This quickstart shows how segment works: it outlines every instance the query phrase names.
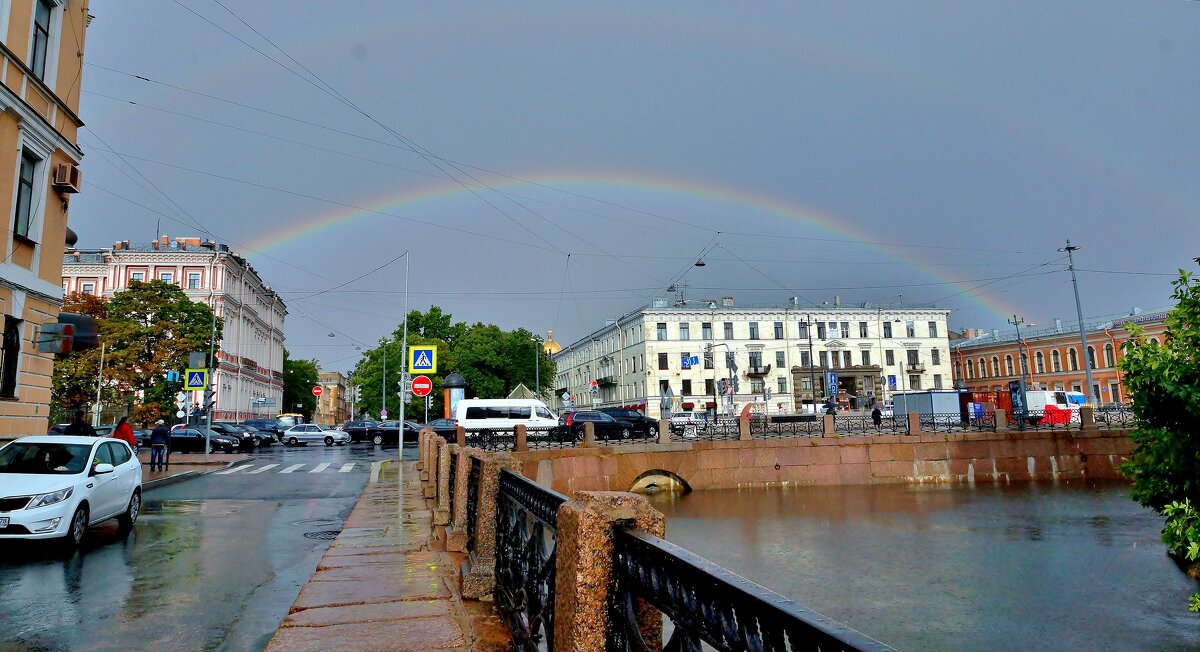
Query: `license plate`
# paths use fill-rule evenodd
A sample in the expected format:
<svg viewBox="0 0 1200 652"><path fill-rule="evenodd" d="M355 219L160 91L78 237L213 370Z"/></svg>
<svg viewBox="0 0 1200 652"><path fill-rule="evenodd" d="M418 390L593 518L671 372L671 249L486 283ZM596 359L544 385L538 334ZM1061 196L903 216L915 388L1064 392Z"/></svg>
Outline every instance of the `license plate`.
<svg viewBox="0 0 1200 652"><path fill-rule="evenodd" d="M10 517L0 517L0 528L7 528L9 525Z"/></svg>

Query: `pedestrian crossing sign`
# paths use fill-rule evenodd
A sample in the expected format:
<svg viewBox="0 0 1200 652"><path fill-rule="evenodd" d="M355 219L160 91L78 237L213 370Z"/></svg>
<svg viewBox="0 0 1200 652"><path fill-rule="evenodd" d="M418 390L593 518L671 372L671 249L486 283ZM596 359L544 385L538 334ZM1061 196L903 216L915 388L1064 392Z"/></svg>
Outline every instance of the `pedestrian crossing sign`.
<svg viewBox="0 0 1200 652"><path fill-rule="evenodd" d="M409 372L414 373L436 373L437 369L437 347L432 345L422 345L411 348L409 354Z"/></svg>
<svg viewBox="0 0 1200 652"><path fill-rule="evenodd" d="M188 391L202 391L208 388L209 383L208 378L209 373L207 369L187 369L185 375L184 389Z"/></svg>

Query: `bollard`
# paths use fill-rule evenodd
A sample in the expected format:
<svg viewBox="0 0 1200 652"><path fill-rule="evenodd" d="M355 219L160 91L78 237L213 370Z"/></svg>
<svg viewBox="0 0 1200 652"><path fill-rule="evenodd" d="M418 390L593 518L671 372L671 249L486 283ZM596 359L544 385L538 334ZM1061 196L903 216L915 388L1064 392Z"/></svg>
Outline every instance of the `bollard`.
<svg viewBox="0 0 1200 652"><path fill-rule="evenodd" d="M1007 415L1006 411L1002 409L996 409L994 412L995 431L1005 431L1009 430Z"/></svg>
<svg viewBox="0 0 1200 652"><path fill-rule="evenodd" d="M828 414L823 414L823 422L822 437L830 437L836 435L835 427L836 427L834 415Z"/></svg>
<svg viewBox="0 0 1200 652"><path fill-rule="evenodd" d="M559 506L556 559L554 650L578 652L602 652L606 649L607 635L612 628L626 623L609 623L608 594L613 584L613 529L627 525L661 538L665 533L665 518L642 496L630 493L578 491L573 499ZM654 610L640 600L635 606L642 637L650 649L662 649L662 617Z"/></svg>
<svg viewBox="0 0 1200 652"><path fill-rule="evenodd" d="M527 441L527 427L523 424L517 424L514 429L515 431L514 452L524 452L528 450Z"/></svg>
<svg viewBox="0 0 1200 652"><path fill-rule="evenodd" d="M741 441L747 441L752 440L752 435L750 427L750 415L741 415L738 420L739 435L738 439Z"/></svg>
<svg viewBox="0 0 1200 652"><path fill-rule="evenodd" d="M451 508L451 524L446 536L446 546L448 551L457 552L465 551L467 539L466 529L468 484L471 461L470 450L457 445L455 453L458 457L456 461L455 476L449 480L454 483L454 498Z"/></svg>
<svg viewBox="0 0 1200 652"><path fill-rule="evenodd" d="M663 444L671 443L671 434L670 421L667 419L659 419L658 424L658 443Z"/></svg>
<svg viewBox="0 0 1200 652"><path fill-rule="evenodd" d="M916 412L908 412L907 415L908 435L921 435L921 427L920 414Z"/></svg>
<svg viewBox="0 0 1200 652"><path fill-rule="evenodd" d="M595 431L595 427L593 423L589 422L585 422L583 425L583 440L580 444L581 447L596 447Z"/></svg>
<svg viewBox="0 0 1200 652"><path fill-rule="evenodd" d="M460 448L466 446L466 435L465 428L462 425L456 426L456 442Z"/></svg>
<svg viewBox="0 0 1200 652"><path fill-rule="evenodd" d="M1095 408L1090 405L1085 405L1080 408L1081 429L1089 429L1095 427Z"/></svg>
<svg viewBox="0 0 1200 652"><path fill-rule="evenodd" d="M444 438L438 437L438 442L436 494L436 506L433 513L432 525L448 525L450 521L450 496L449 485L451 480L449 476L450 464L450 445L445 443Z"/></svg>

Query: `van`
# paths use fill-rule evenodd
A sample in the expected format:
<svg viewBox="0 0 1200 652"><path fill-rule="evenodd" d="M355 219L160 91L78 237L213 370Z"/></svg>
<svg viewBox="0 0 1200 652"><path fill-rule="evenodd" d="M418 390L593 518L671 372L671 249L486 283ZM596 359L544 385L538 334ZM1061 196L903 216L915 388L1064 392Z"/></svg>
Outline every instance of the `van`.
<svg viewBox="0 0 1200 652"><path fill-rule="evenodd" d="M455 412L452 416L460 426L467 430L512 430L517 425L524 425L527 429L548 430L556 427L558 420L542 401L534 399L462 399L455 406Z"/></svg>
<svg viewBox="0 0 1200 652"><path fill-rule="evenodd" d="M1073 422L1078 423L1080 419L1079 414L1079 404L1071 400L1068 392L1060 391L1026 391L1026 408L1030 414L1028 420L1031 425L1044 424L1065 424Z"/></svg>

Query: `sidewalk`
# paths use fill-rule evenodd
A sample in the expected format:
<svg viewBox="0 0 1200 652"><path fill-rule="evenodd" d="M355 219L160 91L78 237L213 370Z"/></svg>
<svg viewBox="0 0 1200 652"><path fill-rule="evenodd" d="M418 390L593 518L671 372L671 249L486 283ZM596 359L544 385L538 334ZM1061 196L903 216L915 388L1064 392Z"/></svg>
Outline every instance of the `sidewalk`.
<svg viewBox="0 0 1200 652"><path fill-rule="evenodd" d="M249 459L249 455L239 454L212 454L206 463L203 454L191 454L175 453L170 456L170 464L165 471L148 471L150 453L148 448L144 448L138 452L138 458L143 466L143 489L147 491L193 478L203 473L226 468L234 463Z"/></svg>
<svg viewBox="0 0 1200 652"><path fill-rule="evenodd" d="M463 601L458 591L457 569L463 555L430 549L431 519L413 461L383 466L378 483L368 484L341 532L317 566L317 571L303 588L267 649L271 652L330 651L509 650L509 635L490 602Z"/></svg>

